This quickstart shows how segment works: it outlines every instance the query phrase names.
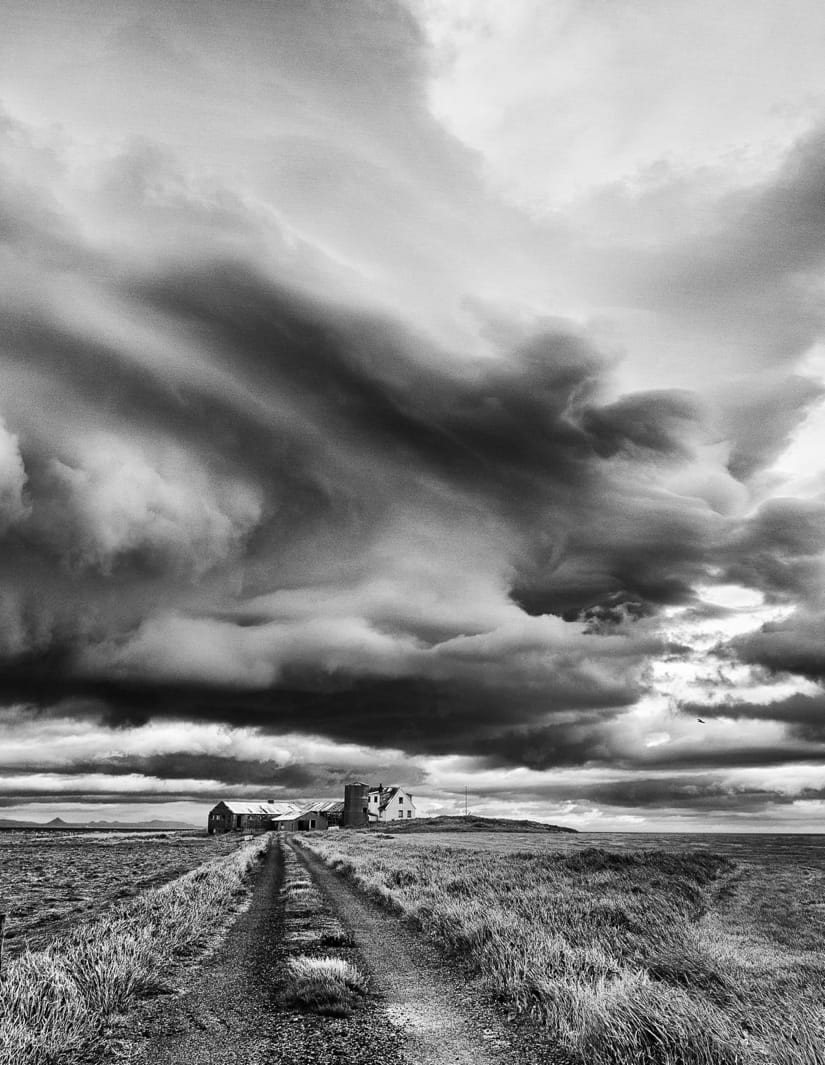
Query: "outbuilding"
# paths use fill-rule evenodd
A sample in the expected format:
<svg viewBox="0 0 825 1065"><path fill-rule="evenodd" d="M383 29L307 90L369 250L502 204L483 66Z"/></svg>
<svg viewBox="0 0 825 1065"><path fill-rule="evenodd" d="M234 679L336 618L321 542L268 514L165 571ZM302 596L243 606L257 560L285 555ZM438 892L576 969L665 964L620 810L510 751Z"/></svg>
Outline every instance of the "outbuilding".
<svg viewBox="0 0 825 1065"><path fill-rule="evenodd" d="M234 831L276 831L280 832L325 830L332 826L340 826L343 816L344 802L339 800L297 801L239 801L229 800L218 803L208 814L208 833L213 834Z"/></svg>
<svg viewBox="0 0 825 1065"><path fill-rule="evenodd" d="M326 820L327 827L331 827L341 826L343 821L344 809L344 800L322 800L314 801L302 807L301 811L302 815L320 815L321 818Z"/></svg>
<svg viewBox="0 0 825 1065"><path fill-rule="evenodd" d="M274 830L280 832L289 832L327 830L329 826L329 822L323 814L316 811L305 811L295 815L290 815L275 819L270 827Z"/></svg>
<svg viewBox="0 0 825 1065"><path fill-rule="evenodd" d="M232 801L220 801L210 812L208 819L208 834L236 831L263 831L271 829L279 818L296 817L300 812L297 804L280 802L262 801Z"/></svg>

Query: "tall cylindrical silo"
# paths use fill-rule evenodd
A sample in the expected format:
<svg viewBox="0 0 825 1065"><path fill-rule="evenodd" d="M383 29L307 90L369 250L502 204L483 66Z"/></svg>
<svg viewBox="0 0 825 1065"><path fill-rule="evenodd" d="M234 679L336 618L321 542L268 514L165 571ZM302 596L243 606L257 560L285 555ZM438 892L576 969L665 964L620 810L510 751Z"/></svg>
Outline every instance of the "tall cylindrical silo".
<svg viewBox="0 0 825 1065"><path fill-rule="evenodd" d="M368 822L367 814L369 797L369 785L362 782L356 782L345 786L344 793L344 808L342 824L344 828L353 828L366 826Z"/></svg>

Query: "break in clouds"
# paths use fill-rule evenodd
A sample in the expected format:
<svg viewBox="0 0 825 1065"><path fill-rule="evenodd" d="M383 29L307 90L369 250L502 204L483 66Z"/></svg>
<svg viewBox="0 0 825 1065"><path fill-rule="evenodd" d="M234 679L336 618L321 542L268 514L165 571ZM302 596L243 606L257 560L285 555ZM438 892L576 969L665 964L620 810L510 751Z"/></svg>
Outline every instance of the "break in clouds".
<svg viewBox="0 0 825 1065"><path fill-rule="evenodd" d="M825 793L823 562L825 524L821 281L825 264L825 101L734 97L730 128L721 128L711 92L696 86L692 107L714 117L706 137L675 142L625 94L606 107L619 49L639 47L641 81L659 78L640 28L616 11L572 9L567 27L525 1L507 27L484 4L459 27L449 5L350 4L187 4L65 11L47 4L11 5L1 18L0 281L0 801L12 812L48 805L209 804L219 795L337 794L352 775L403 781L434 810L452 811L468 783L476 807L588 826L804 827L816 821ZM565 137L552 126L564 87L544 77L529 37L533 19L562 52L565 36L607 47L604 68L583 69ZM625 127L632 156L586 140L593 121ZM502 33L498 90L475 69L489 50L489 32ZM529 91L549 118L543 151L518 93ZM716 61L759 64L768 30L743 57L716 40ZM500 116L499 137L475 118L467 93ZM737 121L765 148L751 157L737 138ZM680 114L688 87L676 71L672 107ZM531 75L516 92L518 40ZM779 104L790 109L782 137L772 124Z"/></svg>

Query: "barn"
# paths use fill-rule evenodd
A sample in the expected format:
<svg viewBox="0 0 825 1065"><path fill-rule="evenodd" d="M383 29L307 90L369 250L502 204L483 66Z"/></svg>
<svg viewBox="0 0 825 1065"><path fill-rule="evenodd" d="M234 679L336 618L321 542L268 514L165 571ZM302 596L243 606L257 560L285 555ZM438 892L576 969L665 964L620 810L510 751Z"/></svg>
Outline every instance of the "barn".
<svg viewBox="0 0 825 1065"><path fill-rule="evenodd" d="M257 832L262 831L299 831L326 830L332 825L340 825L343 815L344 802L334 800L304 801L239 801L229 800L218 803L210 812L208 818L208 834L217 834L233 831Z"/></svg>
<svg viewBox="0 0 825 1065"><path fill-rule="evenodd" d="M231 831L262 831L270 829L275 820L289 816L297 816L300 807L290 802L279 802L262 800L254 801L232 801L219 802L210 812L208 818L208 834L221 833Z"/></svg>

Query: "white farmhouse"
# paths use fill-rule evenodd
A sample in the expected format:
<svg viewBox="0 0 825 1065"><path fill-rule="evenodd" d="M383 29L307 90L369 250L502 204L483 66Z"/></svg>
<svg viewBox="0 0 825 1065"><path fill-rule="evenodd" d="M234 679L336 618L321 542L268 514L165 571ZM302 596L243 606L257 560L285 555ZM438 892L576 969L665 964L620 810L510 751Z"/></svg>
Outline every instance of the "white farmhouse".
<svg viewBox="0 0 825 1065"><path fill-rule="evenodd" d="M411 794L404 789L397 786L385 787L381 784L369 788L367 812L369 823L412 819L416 817L415 805Z"/></svg>

